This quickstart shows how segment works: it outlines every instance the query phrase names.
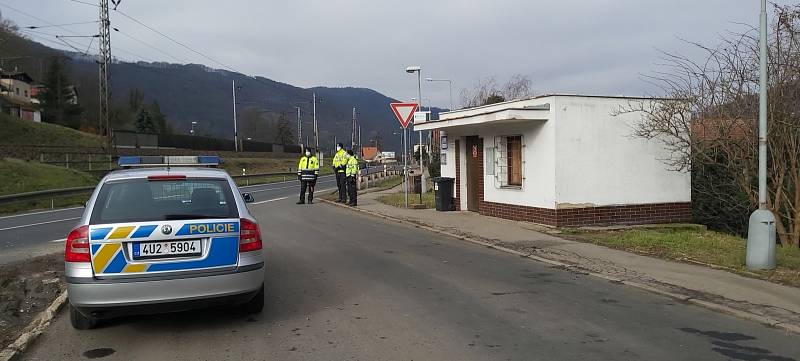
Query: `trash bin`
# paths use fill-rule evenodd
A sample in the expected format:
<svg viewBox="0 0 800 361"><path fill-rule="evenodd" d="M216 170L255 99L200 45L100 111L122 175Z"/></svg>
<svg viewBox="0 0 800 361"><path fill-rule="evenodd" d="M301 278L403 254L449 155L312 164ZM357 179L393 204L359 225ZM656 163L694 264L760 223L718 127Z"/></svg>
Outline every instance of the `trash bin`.
<svg viewBox="0 0 800 361"><path fill-rule="evenodd" d="M444 177L437 177L433 179L435 194L435 206L437 211L451 211L455 210L453 196L454 178Z"/></svg>
<svg viewBox="0 0 800 361"><path fill-rule="evenodd" d="M409 177L413 178L412 179L411 184L413 185L411 190L410 193L412 193L417 194L421 192L421 188L422 176L420 175L413 175Z"/></svg>

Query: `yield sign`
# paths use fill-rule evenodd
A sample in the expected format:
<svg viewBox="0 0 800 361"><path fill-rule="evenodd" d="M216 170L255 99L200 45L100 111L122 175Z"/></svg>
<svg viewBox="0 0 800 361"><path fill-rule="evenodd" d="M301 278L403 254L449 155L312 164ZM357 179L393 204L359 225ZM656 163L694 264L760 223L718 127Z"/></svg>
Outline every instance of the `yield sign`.
<svg viewBox="0 0 800 361"><path fill-rule="evenodd" d="M415 112L417 108L417 103L391 103L390 105L393 112L403 128L405 129L413 118Z"/></svg>

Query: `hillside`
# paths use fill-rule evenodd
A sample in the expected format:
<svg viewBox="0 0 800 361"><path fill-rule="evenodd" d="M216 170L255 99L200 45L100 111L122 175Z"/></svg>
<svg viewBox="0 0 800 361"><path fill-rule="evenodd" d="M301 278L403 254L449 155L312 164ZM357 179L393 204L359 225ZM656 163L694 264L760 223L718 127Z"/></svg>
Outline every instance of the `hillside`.
<svg viewBox="0 0 800 361"><path fill-rule="evenodd" d="M44 123L36 123L0 113L0 145L5 146L36 145L45 145L69 147L103 147L105 141L103 137L98 136L54 124Z"/></svg>
<svg viewBox="0 0 800 361"><path fill-rule="evenodd" d="M94 177L86 173L55 166L47 165L32 161L29 162L11 158L0 158L0 195L28 192L50 189L89 186L94 185L98 182Z"/></svg>
<svg viewBox="0 0 800 361"><path fill-rule="evenodd" d="M313 92L318 94L317 114L321 145L332 147L335 139L348 143L350 138L352 107L357 107L359 120L362 127L362 142L367 145L374 136L380 136L385 149L399 150L399 137L391 135L399 128L388 104L395 100L371 89L347 87L339 88L316 87L306 89L260 77L252 77L195 64L139 63L114 62L111 67L113 101L116 107L127 106L129 92L133 89L142 90L147 104L156 99L172 128L179 133L188 133L192 121L197 121L196 134L228 138L233 138L231 82L235 80L240 89L237 94L240 136L274 143L276 135L276 124L283 116L289 123L296 140L296 106L301 106L304 138L312 134L311 98ZM27 38L6 34L10 40L0 43L0 54L23 58L4 62L7 71L15 68L28 72L36 79L40 79L49 58L55 55L66 55L72 59L68 65L70 77L79 90L81 104L86 110L84 114L87 119L97 119L97 68L95 62L80 54L64 52L50 48ZM115 128L131 128L132 124L117 120ZM440 109L433 108L435 114Z"/></svg>

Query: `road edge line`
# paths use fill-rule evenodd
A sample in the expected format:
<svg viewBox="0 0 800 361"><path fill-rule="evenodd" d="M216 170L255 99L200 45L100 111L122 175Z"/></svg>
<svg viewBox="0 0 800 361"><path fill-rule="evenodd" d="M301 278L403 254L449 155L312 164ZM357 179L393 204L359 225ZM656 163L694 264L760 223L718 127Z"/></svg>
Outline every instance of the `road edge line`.
<svg viewBox="0 0 800 361"><path fill-rule="evenodd" d="M58 312L67 300L67 291L63 290L56 298L46 309L39 313L23 331L23 332L15 341L4 348L0 353L0 361L8 361L18 354L24 351L30 343L36 339L47 328Z"/></svg>
<svg viewBox="0 0 800 361"><path fill-rule="evenodd" d="M688 295L666 291L641 283L582 269L578 266L555 260L549 259L481 241L472 237L456 234L433 227L422 225L403 219L355 207L348 206L324 199L320 199L325 203L358 212L420 228L478 245L527 258L557 267L562 267L570 269L579 269L581 273L606 280L614 283L618 283L692 304L703 308L761 324L769 327L781 329L790 333L800 334L800 326L775 320L765 316L732 308L721 304L705 300L698 299Z"/></svg>

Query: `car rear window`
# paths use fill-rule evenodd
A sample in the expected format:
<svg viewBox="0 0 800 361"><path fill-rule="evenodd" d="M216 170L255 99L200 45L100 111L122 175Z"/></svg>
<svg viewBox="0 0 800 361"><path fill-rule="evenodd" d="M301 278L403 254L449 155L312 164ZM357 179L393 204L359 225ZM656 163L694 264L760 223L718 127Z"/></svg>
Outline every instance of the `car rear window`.
<svg viewBox="0 0 800 361"><path fill-rule="evenodd" d="M94 205L90 222L96 224L169 220L215 218L238 218L238 210L229 183L223 179L188 178L180 180L161 180L133 179L108 182L102 186Z"/></svg>

